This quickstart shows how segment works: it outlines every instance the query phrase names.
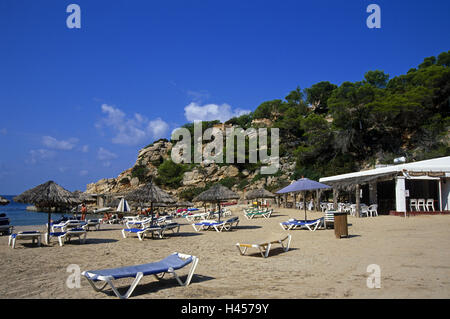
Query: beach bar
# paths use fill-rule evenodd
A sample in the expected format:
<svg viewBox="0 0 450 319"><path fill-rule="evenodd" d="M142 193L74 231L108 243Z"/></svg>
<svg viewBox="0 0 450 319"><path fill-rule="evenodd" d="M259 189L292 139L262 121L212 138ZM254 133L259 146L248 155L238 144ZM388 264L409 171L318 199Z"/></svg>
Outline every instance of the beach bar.
<svg viewBox="0 0 450 319"><path fill-rule="evenodd" d="M420 214L448 213L450 209L450 156L427 160L394 165L389 165L368 170L320 178L320 182L325 183L333 187L333 195L343 191L352 192L357 202L372 204L377 204L380 212L384 213L405 215L408 211L409 215Z"/></svg>

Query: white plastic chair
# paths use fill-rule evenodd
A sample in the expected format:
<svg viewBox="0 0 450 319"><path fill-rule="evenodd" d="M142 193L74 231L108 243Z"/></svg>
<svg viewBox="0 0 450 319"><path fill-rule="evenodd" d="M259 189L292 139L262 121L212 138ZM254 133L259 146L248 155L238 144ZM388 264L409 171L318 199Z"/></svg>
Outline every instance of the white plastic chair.
<svg viewBox="0 0 450 319"><path fill-rule="evenodd" d="M363 204L361 205L360 206L360 213L361 217L365 215L367 217L369 217L369 207L367 205Z"/></svg>
<svg viewBox="0 0 450 319"><path fill-rule="evenodd" d="M417 211L418 210L417 203L417 199L410 199L410 211L415 211L413 210Z"/></svg>
<svg viewBox="0 0 450 319"><path fill-rule="evenodd" d="M378 216L377 209L378 204L377 206L377 204L373 204L369 206L368 210L371 217Z"/></svg>
<svg viewBox="0 0 450 319"><path fill-rule="evenodd" d="M429 211L435 211L434 204L434 199L427 199L426 204L426 210Z"/></svg>
<svg viewBox="0 0 450 319"><path fill-rule="evenodd" d="M417 203L417 207L418 211L426 211L425 199L418 199ZM423 207L423 210L421 210L421 207Z"/></svg>

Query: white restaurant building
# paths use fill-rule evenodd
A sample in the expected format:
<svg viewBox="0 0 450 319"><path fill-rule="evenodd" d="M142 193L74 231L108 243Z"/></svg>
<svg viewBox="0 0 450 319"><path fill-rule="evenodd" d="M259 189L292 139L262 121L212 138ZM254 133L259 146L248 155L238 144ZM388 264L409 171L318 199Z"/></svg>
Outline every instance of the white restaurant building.
<svg viewBox="0 0 450 319"><path fill-rule="evenodd" d="M363 171L321 178L319 182L332 186L335 192L350 189L358 191L361 199L359 202L369 204L378 204L379 210L384 213L394 212L407 212L411 211L411 203L418 199L433 200L434 204L434 211L450 211L450 156L421 161L387 166Z"/></svg>

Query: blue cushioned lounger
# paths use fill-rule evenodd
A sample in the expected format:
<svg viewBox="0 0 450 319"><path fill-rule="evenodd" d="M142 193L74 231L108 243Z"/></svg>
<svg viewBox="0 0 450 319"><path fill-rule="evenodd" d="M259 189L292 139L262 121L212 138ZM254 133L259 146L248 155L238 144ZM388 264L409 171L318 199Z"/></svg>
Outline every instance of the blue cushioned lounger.
<svg viewBox="0 0 450 319"><path fill-rule="evenodd" d="M226 220L218 222L219 221L211 220L206 220L196 223L192 224L193 227L195 231L206 230L214 228L217 232L221 232L223 230L229 230L234 226L232 225L237 226L239 222L239 218L237 217L233 217Z"/></svg>
<svg viewBox="0 0 450 319"><path fill-rule="evenodd" d="M323 222L324 218L321 218L313 220L308 220L304 221L300 220L292 219L285 222L280 223L280 226L285 230L289 230L306 228L311 231L315 231Z"/></svg>
<svg viewBox="0 0 450 319"><path fill-rule="evenodd" d="M162 279L165 273L172 273L173 275L181 286L186 286L190 283L198 262L198 258L195 256L178 253L174 253L161 261L139 265L116 268L88 271L84 271L82 274L96 291L101 291L109 284L114 292L119 298L124 299L129 298L143 276L154 275L158 280ZM122 295L118 292L117 288L113 285L112 280L123 278L135 278L135 279L126 293ZM191 263L192 263L191 269L190 269L185 282L182 282L179 276L174 271L180 269ZM105 283L101 288L97 288L93 282L104 281Z"/></svg>

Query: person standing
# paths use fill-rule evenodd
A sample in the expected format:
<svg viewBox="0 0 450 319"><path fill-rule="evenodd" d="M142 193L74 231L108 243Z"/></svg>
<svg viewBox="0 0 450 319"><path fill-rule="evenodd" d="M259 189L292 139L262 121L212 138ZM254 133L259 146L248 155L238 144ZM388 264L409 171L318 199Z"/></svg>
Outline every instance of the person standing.
<svg viewBox="0 0 450 319"><path fill-rule="evenodd" d="M81 209L81 220L84 221L86 217L87 209L85 204L83 202Z"/></svg>

